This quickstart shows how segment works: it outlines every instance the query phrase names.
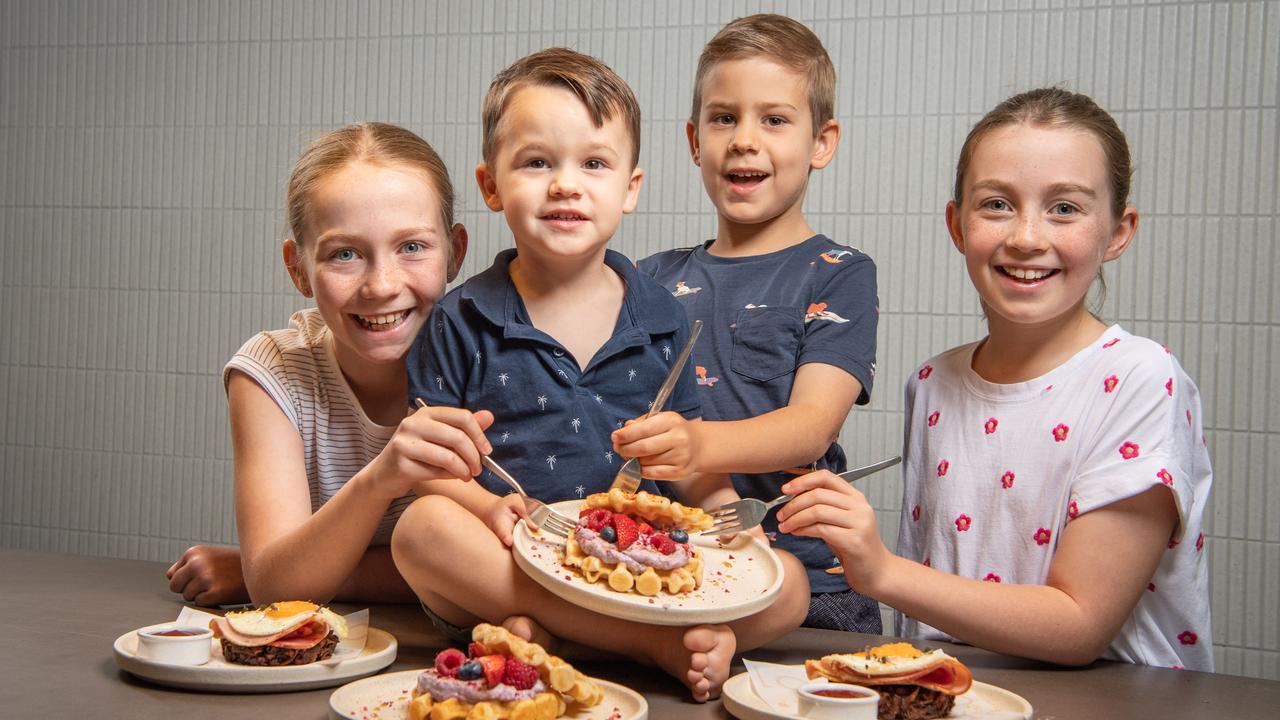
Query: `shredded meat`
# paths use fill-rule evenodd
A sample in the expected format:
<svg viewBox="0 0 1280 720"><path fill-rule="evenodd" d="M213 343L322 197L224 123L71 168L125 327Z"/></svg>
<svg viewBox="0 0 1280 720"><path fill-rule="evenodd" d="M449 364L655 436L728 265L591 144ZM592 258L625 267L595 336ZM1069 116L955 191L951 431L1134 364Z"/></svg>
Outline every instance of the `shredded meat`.
<svg viewBox="0 0 1280 720"><path fill-rule="evenodd" d="M245 647L232 644L224 637L220 641L224 659L231 663L255 666L271 666L302 665L326 659L332 656L338 642L337 634L330 632L323 641L307 649L297 649L266 645L254 647Z"/></svg>
<svg viewBox="0 0 1280 720"><path fill-rule="evenodd" d="M927 720L946 717L954 706L955 696L916 685L903 684L901 685L880 685L873 688L881 694L878 712L878 720Z"/></svg>

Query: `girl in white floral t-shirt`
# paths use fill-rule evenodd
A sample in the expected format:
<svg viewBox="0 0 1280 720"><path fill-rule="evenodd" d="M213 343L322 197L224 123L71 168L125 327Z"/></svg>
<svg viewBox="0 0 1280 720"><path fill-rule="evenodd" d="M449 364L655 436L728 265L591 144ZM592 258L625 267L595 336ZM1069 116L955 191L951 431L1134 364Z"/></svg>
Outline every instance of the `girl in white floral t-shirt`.
<svg viewBox="0 0 1280 720"><path fill-rule="evenodd" d="M896 633L909 638L962 641L1000 652L1067 664L1085 664L1100 656L1134 663L1213 670L1203 521L1212 475L1203 437L1201 407L1196 386L1165 347L1100 321L1086 306L1086 296L1103 263L1120 257L1134 237L1139 213L1127 204L1131 171L1127 142L1112 118L1087 97L1054 88L1026 92L1002 102L969 132L958 163L954 200L946 207L947 226L981 300L990 327L986 339L942 353L918 368L906 388L906 467L898 555L880 541L873 510L861 493L827 472L811 473L782 487L798 497L779 511L780 531L823 538L839 556L852 587L897 609Z"/></svg>

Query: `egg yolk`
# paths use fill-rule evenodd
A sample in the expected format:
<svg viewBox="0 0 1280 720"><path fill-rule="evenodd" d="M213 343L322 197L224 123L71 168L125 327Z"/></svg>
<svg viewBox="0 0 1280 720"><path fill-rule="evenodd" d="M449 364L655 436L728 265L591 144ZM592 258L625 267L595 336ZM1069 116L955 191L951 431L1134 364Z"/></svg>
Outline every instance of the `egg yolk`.
<svg viewBox="0 0 1280 720"><path fill-rule="evenodd" d="M316 611L319 608L315 604L304 601L284 601L270 604L264 611L264 616L272 618L283 618Z"/></svg>
<svg viewBox="0 0 1280 720"><path fill-rule="evenodd" d="M922 656L924 653L909 643L889 643L872 648L866 653L871 657L889 657L914 658ZM866 656L862 653L855 653L855 655Z"/></svg>

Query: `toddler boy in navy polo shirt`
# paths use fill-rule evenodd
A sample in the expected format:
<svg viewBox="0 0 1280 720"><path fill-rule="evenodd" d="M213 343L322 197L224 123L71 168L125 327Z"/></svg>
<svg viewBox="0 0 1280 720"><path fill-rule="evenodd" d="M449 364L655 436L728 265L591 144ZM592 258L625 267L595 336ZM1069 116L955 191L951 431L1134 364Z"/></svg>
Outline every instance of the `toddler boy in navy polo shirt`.
<svg viewBox="0 0 1280 720"><path fill-rule="evenodd" d="M488 208L503 212L517 248L499 253L493 265L438 302L408 356L410 395L433 405L492 411L495 420L484 432L495 459L521 482L528 493L547 502L575 498L607 489L624 460L611 446L611 432L645 413L689 333L687 316L668 292L606 246L624 214L634 209L644 173L638 168L639 108L627 84L598 60L557 47L521 59L496 77L483 102L483 161L475 175ZM475 482L427 481L422 489L427 493L403 513L391 545L398 569L446 633L477 622L503 623L526 637L543 633L628 656L643 656L689 686L696 701L718 696L736 647L761 645L800 625L809 589L800 562L786 555L783 598L757 615L738 621L752 625L740 634L737 626L705 625L690 628L642 625L598 615L554 596L518 569L509 550L513 526L524 505L487 471ZM678 381L669 411L658 414L694 421L700 414L692 367ZM734 494L726 476L687 483L686 502L719 502ZM475 457L470 438L462 432L438 440L441 449Z"/></svg>
<svg viewBox="0 0 1280 720"><path fill-rule="evenodd" d="M699 424L668 416L635 423L615 433L615 448L649 463L652 454L664 468L649 474L656 478L699 472L730 472L740 495L771 500L800 469L845 470L845 455L835 440L852 405L868 403L873 378L877 320L875 269L870 257L813 232L801 209L811 170L826 167L836 150L841 129L833 116L835 71L819 39L800 22L766 13L736 20L725 26L704 48L697 68L692 115L686 126L691 152L718 215L717 237L698 247L661 253L640 262L639 269L657 278L705 328L693 353L704 414ZM770 513L762 527L775 542L805 563L813 596L804 625L868 633L882 631L878 603L851 590L838 570L835 555L819 538L777 534L776 513ZM692 439L682 451L663 439L677 436L683 423Z"/></svg>

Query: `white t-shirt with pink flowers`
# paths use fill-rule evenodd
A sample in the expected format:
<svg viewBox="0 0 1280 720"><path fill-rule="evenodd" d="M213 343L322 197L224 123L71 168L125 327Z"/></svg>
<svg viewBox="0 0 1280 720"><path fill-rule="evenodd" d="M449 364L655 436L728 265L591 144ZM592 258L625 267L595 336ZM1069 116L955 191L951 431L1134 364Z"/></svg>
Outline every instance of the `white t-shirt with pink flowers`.
<svg viewBox="0 0 1280 720"><path fill-rule="evenodd" d="M1172 490L1181 520L1152 579L1104 657L1140 664L1209 671L1213 670L1207 569L1202 522L1213 476L1203 437L1199 390L1170 353L1159 344L1112 326L1095 342L1046 375L1024 383L993 385L970 368L976 343L952 349L921 366L906 387L907 438L903 510L898 547L899 555L963 577L1006 583L1045 584L1061 530L1076 517L1163 484ZM899 613L894 624L898 636L950 641L949 636Z"/></svg>

